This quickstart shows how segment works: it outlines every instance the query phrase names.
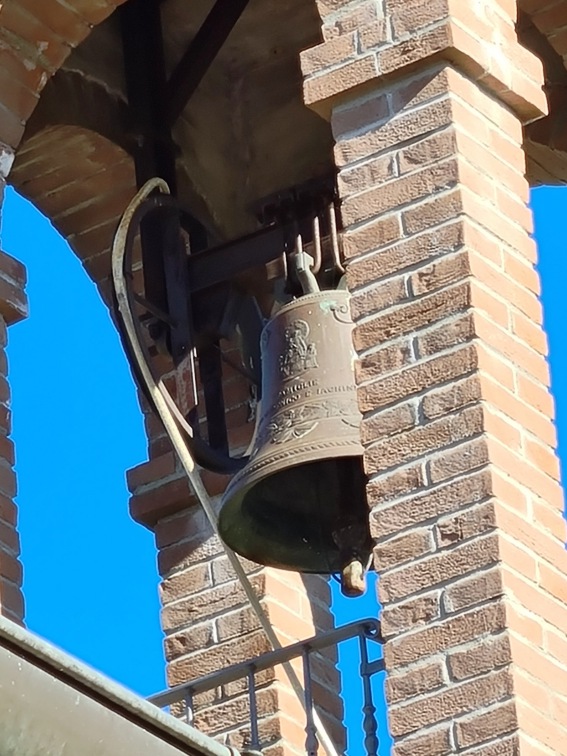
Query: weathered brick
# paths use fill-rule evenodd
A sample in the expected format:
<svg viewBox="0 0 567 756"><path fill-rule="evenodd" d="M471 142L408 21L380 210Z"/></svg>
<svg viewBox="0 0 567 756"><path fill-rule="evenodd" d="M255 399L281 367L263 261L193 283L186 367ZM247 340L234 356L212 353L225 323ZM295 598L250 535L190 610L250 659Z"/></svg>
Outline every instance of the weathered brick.
<svg viewBox="0 0 567 756"><path fill-rule="evenodd" d="M370 379L399 369L411 363L415 359L410 339L406 338L364 355L355 365L356 378L360 384Z"/></svg>
<svg viewBox="0 0 567 756"><path fill-rule="evenodd" d="M348 33L366 26L373 26L380 23L382 19L378 18L378 11L375 0L368 0L354 3L343 9L343 0L317 0L319 11L324 21L323 32L325 39L332 39L339 35Z"/></svg>
<svg viewBox="0 0 567 756"><path fill-rule="evenodd" d="M388 503L400 496L412 493L426 484L426 476L423 463L403 468L388 475L381 475L373 482L372 480L367 487L367 492L368 502L370 506L375 506L379 504ZM370 525L374 535L379 538L382 536L381 526L379 525L377 520L372 520Z"/></svg>
<svg viewBox="0 0 567 756"><path fill-rule="evenodd" d="M465 648L449 653L447 662L452 678L459 681L484 674L500 667L506 666L512 662L512 653L507 633L502 633L492 638L486 638L476 641Z"/></svg>
<svg viewBox="0 0 567 756"><path fill-rule="evenodd" d="M341 167L345 165L394 147L401 143L429 134L440 128L448 126L451 122L452 110L450 101L445 99L424 107L417 112L409 112L387 123L379 129L371 129L360 135L349 138L341 138L341 133L335 132L335 136L338 140L335 149L335 158L337 166Z"/></svg>
<svg viewBox="0 0 567 756"><path fill-rule="evenodd" d="M495 602L445 620L437 624L431 624L418 631L395 638L385 645L384 654L387 670L394 670L406 665L469 642L493 635L506 629L506 614L505 605L501 602Z"/></svg>
<svg viewBox="0 0 567 756"><path fill-rule="evenodd" d="M449 289L436 292L415 301L411 301L383 314L378 314L370 320L355 327L353 338L356 350L361 351L371 348L387 340L404 335L442 320L465 310L471 305L471 290L468 283L461 283Z"/></svg>
<svg viewBox="0 0 567 756"><path fill-rule="evenodd" d="M382 608L381 625L382 633L385 638L396 637L406 630L411 630L417 627L429 624L441 617L441 594L438 590L401 603L389 604Z"/></svg>
<svg viewBox="0 0 567 756"><path fill-rule="evenodd" d="M434 355L471 340L475 336L474 327L474 319L472 313L468 312L463 314L435 326L422 333L418 333L416 340L416 350L419 356L425 357Z"/></svg>
<svg viewBox="0 0 567 756"><path fill-rule="evenodd" d="M402 227L408 236L415 235L456 218L462 213L462 197L460 187L441 193L416 204L413 204L402 210L401 217Z"/></svg>
<svg viewBox="0 0 567 756"><path fill-rule="evenodd" d="M355 229L348 229L342 234L343 250L346 260L354 258L358 255L376 250L400 239L402 234L400 219L397 215L392 215L369 222Z"/></svg>
<svg viewBox="0 0 567 756"><path fill-rule="evenodd" d="M426 294L436 290L450 285L468 276L470 271L467 251L462 251L454 255L447 256L432 264L420 269L410 276L410 281L411 291L415 296Z"/></svg>
<svg viewBox="0 0 567 756"><path fill-rule="evenodd" d="M194 594L190 594L186 597L174 603L166 605L162 611L162 626L167 632L178 629L188 624L213 617L243 604L246 600L244 590L237 582L226 584ZM262 591L264 582L263 575L252 579L252 584Z"/></svg>
<svg viewBox="0 0 567 756"><path fill-rule="evenodd" d="M211 570L209 564L201 564L179 573L163 582L160 586L160 596L161 600L164 605L178 600L185 597L190 594L196 593L206 589L212 587L212 581Z"/></svg>
<svg viewBox="0 0 567 756"><path fill-rule="evenodd" d="M395 10L392 10L392 22L394 37L396 40L402 38L415 35L421 29L441 20L447 12L448 8L444 3L434 2L424 2L424 0L412 3L412 13L408 12L408 8Z"/></svg>
<svg viewBox="0 0 567 756"><path fill-rule="evenodd" d="M379 311L404 301L408 296L407 283L404 277L397 278L388 280L366 289L359 291L353 292L351 303L351 309L354 320Z"/></svg>
<svg viewBox="0 0 567 756"><path fill-rule="evenodd" d="M249 699L246 695L218 703L212 707L196 712L194 719L194 726L204 732L210 732L217 728L219 722L242 722L249 721L250 716L249 707ZM256 691L258 711L264 713L275 713L278 709L278 693L273 687Z"/></svg>
<svg viewBox="0 0 567 756"><path fill-rule="evenodd" d="M393 735L398 736L418 731L422 728L467 712L473 712L478 709L493 704L510 696L513 690L513 679L511 673L505 669L465 683L460 685L444 689L425 698L402 705L395 706L390 709L390 727Z"/></svg>
<svg viewBox="0 0 567 756"><path fill-rule="evenodd" d="M375 568L380 572L413 560L433 551L435 547L433 536L432 529L426 528L413 531L390 540L381 543L375 548L374 552Z"/></svg>
<svg viewBox="0 0 567 756"><path fill-rule="evenodd" d="M168 684L172 686L183 683L230 666L238 661L246 661L270 650L268 641L262 630L242 638L236 638L230 641L209 648L202 652L195 652L190 656L184 657L173 662L168 666Z"/></svg>
<svg viewBox="0 0 567 756"><path fill-rule="evenodd" d="M173 475L176 470L176 464L173 452L155 458L127 471L127 481L130 491L134 492L136 489L149 483L154 483L163 478Z"/></svg>
<svg viewBox="0 0 567 756"><path fill-rule="evenodd" d="M420 263L428 263L433 259L456 251L462 246L464 230L462 223L459 221L437 230L429 231L417 237L411 237L378 251L374 254L359 261L353 258L347 269L347 279L351 290L393 274L397 274ZM347 248L352 252L352 256L377 249L381 239L382 226L375 224L362 227L358 236L346 234L345 239ZM394 221L390 218L388 222L394 226ZM397 222L399 230L399 220L394 217ZM396 241L396 237L391 241Z"/></svg>
<svg viewBox="0 0 567 756"><path fill-rule="evenodd" d="M422 409L424 417L428 420L433 420L446 414L450 413L477 402L481 399L481 382L478 375L474 375L456 382L451 383L436 391L432 391L425 395L422 402Z"/></svg>
<svg viewBox="0 0 567 756"><path fill-rule="evenodd" d="M339 175L337 181L341 192L345 197L358 192L363 191L370 186L374 186L385 182L394 177L395 173L395 163L391 156L386 155L369 162L356 167L350 170L343 170Z"/></svg>
<svg viewBox="0 0 567 756"><path fill-rule="evenodd" d="M453 752L453 748L451 736L451 725L444 724L433 729L418 735L397 740L393 747L392 756L444 756Z"/></svg>
<svg viewBox="0 0 567 756"><path fill-rule="evenodd" d="M378 74L376 56L370 52L369 54L344 63L340 67L331 69L329 72L308 78L304 83L304 97L306 104L311 105L325 101L376 78Z"/></svg>
<svg viewBox="0 0 567 756"><path fill-rule="evenodd" d="M398 674L389 675L386 681L386 694L388 702L392 704L401 701L410 699L418 695L430 692L442 687L445 685L444 673L445 665L442 658L431 663L426 664Z"/></svg>
<svg viewBox="0 0 567 756"><path fill-rule="evenodd" d="M352 32L308 49L301 52L300 56L302 72L304 76L308 76L322 72L326 68L335 65L339 62L344 61L355 56L356 50L356 40L354 32Z"/></svg>
<svg viewBox="0 0 567 756"><path fill-rule="evenodd" d="M365 50L374 49L383 45L389 42L390 32L389 25L386 18L384 18L370 24L361 25L358 30L359 34L359 45L361 50Z"/></svg>
<svg viewBox="0 0 567 756"><path fill-rule="evenodd" d="M432 491L424 491L404 500L380 506L373 510L371 515L375 532L381 532L383 538L408 527L413 527L444 514L452 512L469 504L473 504L483 501L491 496L493 487L491 474L487 471L481 470L462 479L444 484Z"/></svg>
<svg viewBox="0 0 567 756"><path fill-rule="evenodd" d="M177 658L196 651L208 648L216 642L213 622L205 622L201 624L193 625L190 629L166 637L164 641L164 645L166 661L171 661Z"/></svg>
<svg viewBox="0 0 567 756"><path fill-rule="evenodd" d="M162 549L158 554L158 571L161 576L169 576L172 572L182 570L216 556L220 556L223 552L223 548L218 538L214 537L208 537L202 541L198 538L191 541L183 541Z"/></svg>
<svg viewBox="0 0 567 756"><path fill-rule="evenodd" d="M366 450L364 455L365 467L368 474L373 474L384 471L398 465L407 463L421 456L432 452L441 451L444 447L474 436L482 432L484 423L483 409L479 405L467 408L457 415L452 415L442 418L427 425L414 428L378 442Z"/></svg>
<svg viewBox="0 0 567 756"><path fill-rule="evenodd" d="M457 742L460 747L467 748L493 739L515 731L518 726L518 721L515 702L511 701L496 706L486 711L481 711L472 716L458 720L455 727Z"/></svg>
<svg viewBox="0 0 567 756"><path fill-rule="evenodd" d="M399 568L382 576L379 585L379 598L384 602L396 600L412 594L429 587L433 587L446 581L472 573L476 569L486 568L497 563L499 556L497 535L490 535L455 547L449 550L434 554L414 563Z"/></svg>
<svg viewBox="0 0 567 756"><path fill-rule="evenodd" d="M10 552L13 556L18 556L20 552L20 543L18 531L12 525L8 525L3 522L0 522L0 544L4 550Z"/></svg>
<svg viewBox="0 0 567 756"><path fill-rule="evenodd" d="M381 122L389 115L390 111L386 93L380 93L380 94L351 103L346 107L336 109L333 114L333 127L338 134L345 135L362 128L366 130L370 124L377 124ZM392 163L392 158L386 158L388 163ZM366 185L369 186L371 182Z"/></svg>
<svg viewBox="0 0 567 756"><path fill-rule="evenodd" d="M359 388L358 395L360 408L364 412L369 412L389 405L401 399L408 399L412 396L440 384L468 375L476 369L478 362L476 347L470 344L450 353L411 365L397 372L379 379L368 385Z"/></svg>
<svg viewBox="0 0 567 756"><path fill-rule="evenodd" d="M462 444L456 448L451 450L445 450L440 457L432 459L429 465L429 474L432 482L435 483L448 479L480 467L488 463L488 448L483 438L478 438L469 443Z"/></svg>
<svg viewBox="0 0 567 756"><path fill-rule="evenodd" d="M20 587L9 580L0 579L0 615L4 616L14 621L21 623L24 616L24 598Z"/></svg>
<svg viewBox="0 0 567 756"><path fill-rule="evenodd" d="M229 581L233 581L236 577L236 574L227 556L224 555L213 560L211 564L213 582L216 586ZM240 563L247 575L249 575L261 569L259 565L249 560L240 557Z"/></svg>
<svg viewBox="0 0 567 756"><path fill-rule="evenodd" d="M4 545L0 540L0 575L8 581L21 588L23 577L23 571L21 563L12 550L4 550Z"/></svg>
<svg viewBox="0 0 567 756"><path fill-rule="evenodd" d="M491 569L457 582L445 588L443 598L444 609L449 613L458 612L476 605L501 596L504 592L503 578L499 569Z"/></svg>
<svg viewBox="0 0 567 756"><path fill-rule="evenodd" d="M0 520L1 520L10 525L15 526L17 519L17 510L16 506L12 500L0 494Z"/></svg>
<svg viewBox="0 0 567 756"><path fill-rule="evenodd" d="M481 535L496 527L497 518L494 503L488 502L439 520L434 529L438 546L441 548L450 546L475 536Z"/></svg>
<svg viewBox="0 0 567 756"><path fill-rule="evenodd" d="M386 186L372 187L351 197L346 197L342 204L342 214L343 222L348 225L363 221L373 216L405 206L410 203L449 189L456 185L459 179L458 163L452 159L425 168L419 171L406 176L392 179Z"/></svg>
<svg viewBox="0 0 567 756"><path fill-rule="evenodd" d="M380 439L391 436L413 427L417 424L417 417L416 406L411 403L406 403L381 412L379 414L363 420L361 427L361 436L364 444L369 444Z"/></svg>

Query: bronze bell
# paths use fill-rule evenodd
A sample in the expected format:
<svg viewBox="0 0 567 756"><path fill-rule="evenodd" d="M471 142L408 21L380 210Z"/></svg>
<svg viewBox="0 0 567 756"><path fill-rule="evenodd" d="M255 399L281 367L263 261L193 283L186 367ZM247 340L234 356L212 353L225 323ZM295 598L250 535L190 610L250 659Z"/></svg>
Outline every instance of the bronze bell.
<svg viewBox="0 0 567 756"><path fill-rule="evenodd" d="M354 594L362 592L359 573L364 574L371 549L359 427L361 419L357 404L353 367L355 355L352 343L352 325L347 291L337 290L307 294L284 306L266 325L262 334L262 401L248 463L231 481L223 498L219 526L222 539L239 554L258 563L302 572L319 573L342 573L344 592ZM347 577L354 564L354 579Z"/></svg>

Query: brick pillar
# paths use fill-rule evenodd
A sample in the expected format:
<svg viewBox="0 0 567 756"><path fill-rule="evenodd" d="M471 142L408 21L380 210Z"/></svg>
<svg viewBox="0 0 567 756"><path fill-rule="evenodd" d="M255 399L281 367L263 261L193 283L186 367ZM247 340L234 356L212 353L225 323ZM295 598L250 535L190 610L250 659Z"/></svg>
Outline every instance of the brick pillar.
<svg viewBox="0 0 567 756"><path fill-rule="evenodd" d="M162 580L160 592L168 684L173 687L271 650L268 641L229 563L202 510L191 494L160 423L148 410L146 426L150 440L150 461L129 472L128 481L132 493L131 512L134 519L154 531L158 550L158 567ZM330 588L325 578L265 568L244 562L252 583L282 644L287 645L333 627L330 610ZM278 667L274 672L257 675L260 733L266 756L302 756L305 752L305 717L282 669ZM239 748L247 743L250 732L248 702L245 680L197 697L194 726ZM313 694L320 714L340 752L343 748L342 707L335 654L331 652L313 659ZM233 453L243 452L250 440L254 422L247 422L250 411L248 386L239 374L225 365L225 395L229 433ZM183 374L171 372L165 381L184 412L190 408L182 404L191 394ZM203 480L218 506L228 478L204 472ZM300 677L301 664L295 668Z"/></svg>
<svg viewBox="0 0 567 756"><path fill-rule="evenodd" d="M387 0L383 3L320 0L327 42L303 54L306 101L332 122L344 227L343 240L356 327L357 371L368 484L385 642L389 720L396 756L467 753L483 756L567 754L567 563L562 491L560 486L539 289L522 145L522 125L545 111L539 62L517 43L514 25L515 2L500 0Z"/></svg>
<svg viewBox="0 0 567 756"><path fill-rule="evenodd" d="M24 291L26 276L24 267L5 253L0 252L0 615L23 625L24 609L24 602L21 589L22 583L22 568L19 560L20 544L17 529L17 509L13 500L16 494L16 476L14 470L14 446L9 437L11 431L10 390L7 379L7 365L6 350L8 326L27 318L27 301Z"/></svg>

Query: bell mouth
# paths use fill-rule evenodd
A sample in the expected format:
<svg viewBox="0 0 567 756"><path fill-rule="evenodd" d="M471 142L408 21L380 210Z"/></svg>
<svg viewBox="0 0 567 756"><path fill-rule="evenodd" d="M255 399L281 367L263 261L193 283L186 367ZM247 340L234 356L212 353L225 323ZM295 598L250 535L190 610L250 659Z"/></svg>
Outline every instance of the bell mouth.
<svg viewBox="0 0 567 756"><path fill-rule="evenodd" d="M339 572L344 565L346 552L369 553L371 546L361 457L351 456L305 463L281 469L254 483L239 485L239 475L228 488L219 519L219 531L224 542L237 553L252 561L272 567L309 573L329 574Z"/></svg>

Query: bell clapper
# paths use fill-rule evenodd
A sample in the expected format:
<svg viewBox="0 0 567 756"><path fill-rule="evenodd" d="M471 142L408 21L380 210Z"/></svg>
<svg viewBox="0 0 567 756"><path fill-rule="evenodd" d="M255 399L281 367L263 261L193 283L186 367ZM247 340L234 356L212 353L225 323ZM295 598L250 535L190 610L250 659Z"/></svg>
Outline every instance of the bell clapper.
<svg viewBox="0 0 567 756"><path fill-rule="evenodd" d="M366 571L365 567L358 556L355 556L342 567L340 575L341 591L346 597L358 597L364 595L367 587L366 582Z"/></svg>

